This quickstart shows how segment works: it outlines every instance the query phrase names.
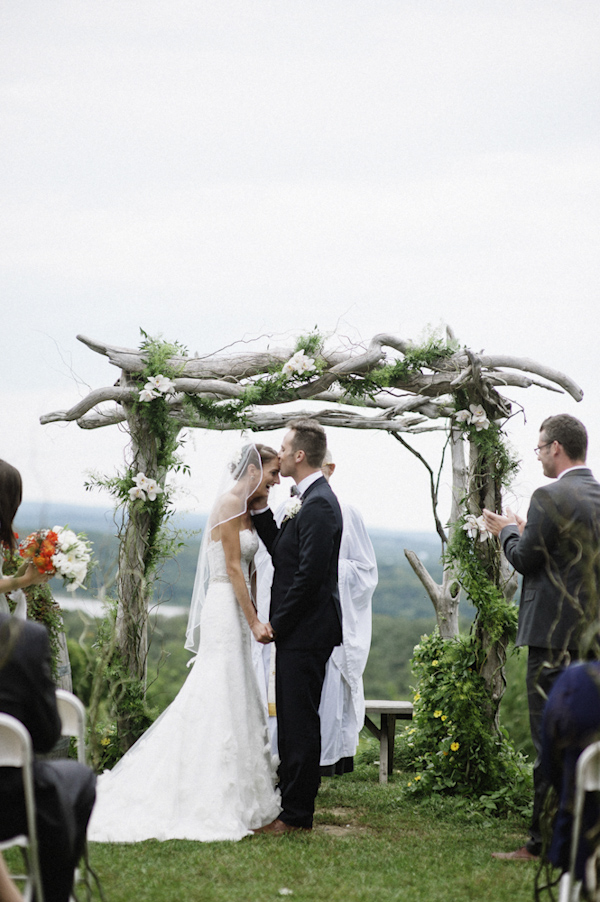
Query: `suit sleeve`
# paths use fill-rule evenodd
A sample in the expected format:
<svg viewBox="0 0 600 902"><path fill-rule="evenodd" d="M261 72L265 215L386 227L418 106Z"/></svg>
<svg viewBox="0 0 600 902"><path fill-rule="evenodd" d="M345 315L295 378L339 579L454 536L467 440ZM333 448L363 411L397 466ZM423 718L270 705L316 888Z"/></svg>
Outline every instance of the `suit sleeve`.
<svg viewBox="0 0 600 902"><path fill-rule="evenodd" d="M532 497L523 534L521 536L516 526L505 527L501 533L501 540L506 558L518 572L526 576L536 573L546 566L557 543L559 531L559 515L551 495L545 488L536 489Z"/></svg>
<svg viewBox="0 0 600 902"><path fill-rule="evenodd" d="M298 516L298 564L293 581L285 597L278 607L276 614L270 620L277 637L281 638L290 632L302 617L303 612L314 605L320 588L328 581L338 528L337 522L330 503L325 497L316 496L308 498Z"/></svg>
<svg viewBox="0 0 600 902"><path fill-rule="evenodd" d="M255 527L259 536L269 553L272 554L272 547L278 532L278 528L272 511L270 509L259 514L254 515L252 519Z"/></svg>
<svg viewBox="0 0 600 902"><path fill-rule="evenodd" d="M27 695L27 706L23 721L30 733L34 748L37 752L46 752L53 748L61 734L61 723L56 701L56 691L51 672L51 651L46 629L36 624L37 628L27 640L27 665L24 672L31 688Z"/></svg>

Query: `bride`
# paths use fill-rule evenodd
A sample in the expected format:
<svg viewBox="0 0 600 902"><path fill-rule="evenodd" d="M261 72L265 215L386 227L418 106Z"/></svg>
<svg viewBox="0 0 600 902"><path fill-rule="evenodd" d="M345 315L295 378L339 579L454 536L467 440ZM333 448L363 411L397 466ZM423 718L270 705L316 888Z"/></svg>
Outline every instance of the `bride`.
<svg viewBox="0 0 600 902"><path fill-rule="evenodd" d="M275 789L277 761L272 757L265 712L252 662L251 641L267 643L273 639L270 625L259 622L253 600L251 574L258 543L249 512L249 500L279 482L279 464L276 451L261 444L246 445L230 467L229 485L219 494L204 531L187 630L186 648L196 652L191 671L175 700L111 771L98 777L97 799L88 831L88 840L102 842L134 842L147 839L238 840L275 819L281 810L279 791Z"/></svg>

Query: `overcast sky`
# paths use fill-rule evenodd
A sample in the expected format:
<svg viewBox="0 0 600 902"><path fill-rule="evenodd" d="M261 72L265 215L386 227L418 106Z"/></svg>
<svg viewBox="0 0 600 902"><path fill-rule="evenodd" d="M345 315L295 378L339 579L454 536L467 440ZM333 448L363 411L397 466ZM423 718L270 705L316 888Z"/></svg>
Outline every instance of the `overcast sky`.
<svg viewBox="0 0 600 902"><path fill-rule="evenodd" d="M543 480L532 451L542 417L567 410L581 417L590 429L590 463L600 476L600 399L598 369L600 6L596 0L438 0L317 0L127 0L95 2L21 0L0 9L0 169L1 175L0 246L2 372L0 456L20 467L27 500L109 504L82 489L87 468L110 474L122 463L126 436L115 427L85 433L74 424L40 427L40 414L69 407L90 389L113 384L118 370L76 340L78 333L121 346L137 347L141 328L203 354L260 335L281 346L317 326L335 342L366 341L382 330L419 341L428 328L449 322L461 343L474 349L533 358L567 373L585 390L584 402L534 388L512 394L527 414L511 421L510 438L525 464L509 501L525 514L530 491ZM361 508L369 526L431 530L426 471L387 436L330 431L330 442L339 467L334 483L341 497ZM192 471L179 504L206 510L214 467L238 444L237 436L197 433L185 448ZM434 463L440 445L425 439L414 442ZM264 438L279 446L281 432Z"/></svg>

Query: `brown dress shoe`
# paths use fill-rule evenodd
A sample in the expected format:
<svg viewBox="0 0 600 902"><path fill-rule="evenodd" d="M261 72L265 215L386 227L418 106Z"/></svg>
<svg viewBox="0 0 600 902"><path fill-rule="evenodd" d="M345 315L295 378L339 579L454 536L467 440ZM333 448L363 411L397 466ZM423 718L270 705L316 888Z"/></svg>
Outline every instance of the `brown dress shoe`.
<svg viewBox="0 0 600 902"><path fill-rule="evenodd" d="M299 831L303 831L307 832L312 830L312 827L302 827L290 825L278 818L272 822L264 826L253 831L254 834L268 834L274 836L281 836Z"/></svg>
<svg viewBox="0 0 600 902"><path fill-rule="evenodd" d="M491 853L495 859L504 860L527 861L537 861L540 857L532 853L528 850L526 846L523 846L511 852L495 852Z"/></svg>

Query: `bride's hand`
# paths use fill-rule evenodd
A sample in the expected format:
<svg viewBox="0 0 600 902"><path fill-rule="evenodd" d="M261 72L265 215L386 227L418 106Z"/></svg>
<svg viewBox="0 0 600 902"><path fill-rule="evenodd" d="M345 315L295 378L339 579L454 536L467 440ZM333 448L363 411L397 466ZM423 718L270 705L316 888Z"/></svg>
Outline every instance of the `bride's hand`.
<svg viewBox="0 0 600 902"><path fill-rule="evenodd" d="M273 632L269 623L265 624L258 620L257 620L252 624L251 629L254 637L260 644L267 644L273 641Z"/></svg>

